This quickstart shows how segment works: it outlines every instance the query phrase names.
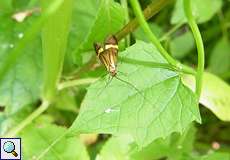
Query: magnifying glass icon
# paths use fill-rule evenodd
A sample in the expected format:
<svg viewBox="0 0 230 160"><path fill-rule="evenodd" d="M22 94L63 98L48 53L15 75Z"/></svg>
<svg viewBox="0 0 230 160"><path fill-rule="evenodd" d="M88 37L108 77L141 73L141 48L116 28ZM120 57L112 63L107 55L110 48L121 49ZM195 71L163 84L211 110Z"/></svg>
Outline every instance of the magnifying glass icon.
<svg viewBox="0 0 230 160"><path fill-rule="evenodd" d="M15 150L15 146L13 142L12 141L8 141L3 144L3 148L5 152L13 154L16 158L18 155Z"/></svg>

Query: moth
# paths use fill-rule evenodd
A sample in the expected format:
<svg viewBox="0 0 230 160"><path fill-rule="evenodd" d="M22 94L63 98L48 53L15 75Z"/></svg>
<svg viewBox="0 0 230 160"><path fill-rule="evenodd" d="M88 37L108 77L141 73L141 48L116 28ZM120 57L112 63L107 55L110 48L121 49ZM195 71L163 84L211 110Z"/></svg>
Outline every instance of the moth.
<svg viewBox="0 0 230 160"><path fill-rule="evenodd" d="M105 41L104 45L102 45L98 43L94 43L94 47L96 52L96 54L98 58L105 67L112 77L115 77L117 73L117 66L118 48L118 42L115 36L114 35L109 35Z"/></svg>
<svg viewBox="0 0 230 160"><path fill-rule="evenodd" d="M109 82L109 83L107 83L105 87L109 86L108 85L111 81L114 77L118 80L128 85L136 90L141 96L145 98L144 96L138 88L129 82L122 79L117 76L118 70L117 70L118 52L118 42L115 36L113 35L109 35L106 39L103 45L99 43L94 43L94 46L96 54L101 63L103 64L108 72L111 76L112 77ZM123 73L121 72L119 71L119 73Z"/></svg>

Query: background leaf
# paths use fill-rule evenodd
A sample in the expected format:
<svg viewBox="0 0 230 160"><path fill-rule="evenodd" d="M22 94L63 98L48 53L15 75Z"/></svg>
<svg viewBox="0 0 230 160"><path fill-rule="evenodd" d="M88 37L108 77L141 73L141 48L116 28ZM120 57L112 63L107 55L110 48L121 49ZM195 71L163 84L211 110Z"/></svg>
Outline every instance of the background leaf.
<svg viewBox="0 0 230 160"><path fill-rule="evenodd" d="M228 153L217 152L215 153L215 152L204 156L201 158L199 159L204 160L215 160L219 159L224 160L229 160L230 158L230 154Z"/></svg>
<svg viewBox="0 0 230 160"><path fill-rule="evenodd" d="M90 86L81 107L82 107L79 115L69 130L73 133L81 132L80 133L90 132L118 134L130 134L135 140L139 146L143 147L150 143L155 139L161 137L166 137L171 133L176 131L181 132L194 120L200 122L200 116L195 95L181 83L180 78L176 73L165 69L157 68L150 68L143 66L125 64L123 63L118 66L118 70L124 74L117 75L120 78L135 86L141 92L139 92L132 86L113 78L112 82L105 89L106 80L99 81ZM161 63L165 61L153 45L139 41L135 44L119 54L135 59ZM121 76L125 74L127 76Z"/></svg>
<svg viewBox="0 0 230 160"><path fill-rule="evenodd" d="M67 129L51 124L45 124L40 121L40 125L38 122L37 124L33 126L31 125L26 128L20 135L22 138L23 154L23 158L26 159L36 159L43 151L45 149L58 137L63 134L66 130ZM89 160L89 155L88 157L87 151L85 147L78 138L74 137L66 139L64 138L47 153L43 158L45 160L51 160L66 159L85 160Z"/></svg>
<svg viewBox="0 0 230 160"><path fill-rule="evenodd" d="M67 39L69 31L71 17L72 11L73 1L71 0L65 0L54 14L50 16L48 22L43 26L42 35L43 60L44 75L44 79L43 83L44 83L42 97L46 100L52 100L56 94L56 90L57 84L61 75L66 49ZM43 0L42 3L43 10L46 10L46 7L53 3ZM59 20L62 19L62 21Z"/></svg>
<svg viewBox="0 0 230 160"><path fill-rule="evenodd" d="M152 143L145 147L140 150L135 144L133 140L130 136L125 135L116 137L111 137L105 144L102 148L100 152L101 153L97 155L98 160L104 160L111 159L118 160L116 159L129 160L158 159L162 158L167 157L170 159L180 159L182 158L184 154L190 153L193 149L193 145L195 138L196 129L192 125L190 128L190 125L182 135L177 133L173 134L170 136L164 139L161 138L154 141ZM186 139L190 139L189 141ZM113 152L110 151L113 150Z"/></svg>
<svg viewBox="0 0 230 160"><path fill-rule="evenodd" d="M220 9L222 5L222 0L192 0L191 3L192 3L192 7L193 15L195 16L198 23L203 23L211 19ZM183 0L177 0L175 6L171 19L171 23L174 24L180 23L182 22L186 22L186 18L184 13L183 4Z"/></svg>
<svg viewBox="0 0 230 160"><path fill-rule="evenodd" d="M150 42L146 36L142 28L140 27L139 27L135 30L134 34L135 38L139 40L145 41L146 42ZM162 30L157 24L153 23L149 23L149 25L153 33L154 33L159 39L161 35L162 36L163 31Z"/></svg>
<svg viewBox="0 0 230 160"><path fill-rule="evenodd" d="M169 48L170 46L170 51L175 58L180 59L184 58L189 52L190 51L195 47L195 45L192 33L189 31L181 35L176 37L170 41Z"/></svg>
<svg viewBox="0 0 230 160"><path fill-rule="evenodd" d="M146 147L141 150L138 150L136 147L136 150L131 152L131 157L136 160L147 159L158 159L162 158L167 157L170 159L180 159L182 158L184 154L192 152L193 148L193 144L195 140L195 136L196 130L194 126L192 125L190 126L188 126L188 127L183 134L181 134L175 133L164 139L161 138L154 141ZM189 138L189 142L188 140Z"/></svg>
<svg viewBox="0 0 230 160"><path fill-rule="evenodd" d="M124 136L115 137L111 137L102 148L103 149L99 152L101 153L97 155L96 159L99 160L109 160L107 159L114 160L131 160L131 158L129 152L131 148L130 144L134 141L132 139L131 137L127 135L122 135ZM110 151L113 150L113 152Z"/></svg>
<svg viewBox="0 0 230 160"><path fill-rule="evenodd" d="M76 60L77 64L81 64L82 63L82 59L81 55L82 57L85 51L86 52L94 50L92 44L95 42L102 42L108 34L114 34L121 28L124 23L124 11L120 5L112 0L101 0L99 8L94 19L93 19L93 23L87 32L84 32L84 39L82 39L81 44L77 46L73 53ZM84 8L87 9L88 11L88 8Z"/></svg>
<svg viewBox="0 0 230 160"><path fill-rule="evenodd" d="M201 105L202 104L209 109L220 119L224 121L230 121L230 86L222 80L216 76L210 73L206 72L205 71L203 82L203 86L200 101ZM185 83L191 88L194 89L195 83L194 77L186 75L184 78Z"/></svg>
<svg viewBox="0 0 230 160"><path fill-rule="evenodd" d="M219 40L214 47L214 48L209 59L209 64L208 69L209 71L218 75L221 75L225 73L230 71L230 43L227 38L223 38Z"/></svg>
<svg viewBox="0 0 230 160"><path fill-rule="evenodd" d="M12 114L17 112L25 106L25 105L36 102L40 94L40 88L42 77L41 52L41 42L39 37L35 37L37 38L29 43L25 49L21 51L24 54L19 58L18 58L15 64L13 64L9 71L6 75L1 82L0 87L0 105L6 107L6 114ZM0 50L0 65L3 65L5 63L5 59L7 55L12 49L19 40L23 37L26 27L32 23L36 16L32 17L25 21L19 24L15 22L7 15L3 15L0 19L4 21L4 25L1 25L0 34L0 41L1 45Z"/></svg>

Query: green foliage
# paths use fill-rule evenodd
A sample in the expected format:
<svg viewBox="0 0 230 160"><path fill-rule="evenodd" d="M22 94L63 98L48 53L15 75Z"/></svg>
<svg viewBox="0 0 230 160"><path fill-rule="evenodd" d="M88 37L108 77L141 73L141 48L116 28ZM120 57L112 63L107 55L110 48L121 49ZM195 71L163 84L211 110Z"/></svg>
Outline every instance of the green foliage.
<svg viewBox="0 0 230 160"><path fill-rule="evenodd" d="M109 159L114 160L120 159L125 160L132 160L155 159L159 159L164 158L176 160L220 160L218 159L228 160L230 155L229 153L225 152L215 152L213 151L204 155L200 154L193 154L192 151L194 147L195 136L196 130L192 125L191 127L187 128L185 132L182 135L178 134L173 134L165 139L158 139L153 142L149 145L141 150L138 149L133 142L133 139L126 135L115 137L111 137L106 143L101 150L100 154L98 154L96 158L100 160L105 160ZM113 150L113 152L110 151Z"/></svg>
<svg viewBox="0 0 230 160"><path fill-rule="evenodd" d="M44 100L52 100L56 93L56 88L61 74L63 62L64 61L67 39L67 38L69 31L70 22L72 11L72 4L73 4L72 0L64 0L59 9L51 16L49 17L48 22L44 25L42 33L42 37L43 57L44 79L44 82L43 95ZM44 0L42 1L43 9L44 9L48 8L46 6L50 5L50 2ZM62 21L59 20L62 19Z"/></svg>
<svg viewBox="0 0 230 160"><path fill-rule="evenodd" d="M33 42L28 44L25 49L22 50L23 54L21 57L19 57L15 63L11 64L11 66L5 77L1 80L0 85L0 105L6 107L6 114L10 115L17 112L21 109L26 105L34 102L38 99L40 91L40 87L42 78L41 51L41 43L39 37L36 37ZM5 25L1 25L0 34L0 45L1 43L0 51L0 55L1 59L0 64L1 66L5 65L5 60L7 59L8 53L12 51L16 44L24 35L25 30L26 26L31 25L34 21L35 16L21 24L18 24L11 20L9 16L5 15L1 17L2 22L3 20Z"/></svg>
<svg viewBox="0 0 230 160"><path fill-rule="evenodd" d="M8 11L8 12L12 11L13 7L12 9L12 0L2 0L0 4L0 12Z"/></svg>
<svg viewBox="0 0 230 160"><path fill-rule="evenodd" d="M78 34L82 34L80 36L80 43L77 47L73 52L77 64L82 64L82 57L84 53L90 50L93 50L93 43L103 41L108 34L115 34L114 32L120 29L124 23L124 12L120 5L112 0L101 0L96 12L96 14L94 11L94 17L93 19L90 15L90 21L92 18L93 24L92 21L90 25L86 24L87 26L91 26L85 28L80 26L80 29ZM85 8L85 13L86 11L88 15L88 9L86 4L83 9ZM84 14L79 15L82 16L79 20L84 19L84 15ZM92 3L89 5L93 5ZM78 23L80 22L75 22Z"/></svg>
<svg viewBox="0 0 230 160"><path fill-rule="evenodd" d="M57 137L65 133L66 129L62 127L59 127L55 125L47 123L47 118L42 119L44 120L39 120L40 122L33 125L34 126L31 125L24 129L24 130L20 135L23 140L22 139L23 151L23 158L26 159L35 159L40 156L44 149L48 147ZM64 138L45 156L44 160L69 159L88 160L89 160L89 158L85 147L78 138L74 137L70 138Z"/></svg>
<svg viewBox="0 0 230 160"><path fill-rule="evenodd" d="M222 0L193 0L191 1L192 5L192 8L193 14L198 22L199 23L203 23L211 19L220 9L222 5ZM172 17L171 18L171 23L174 24L184 22L186 22L186 19L183 8L183 0L177 0L175 6Z"/></svg>
<svg viewBox="0 0 230 160"><path fill-rule="evenodd" d="M132 147L131 148L132 139L131 137L127 135L122 135L124 136L115 137L111 137L106 143L103 147L100 152L101 153L97 155L96 159L101 160L108 160L106 159L115 160L119 159L126 160L130 160L130 156L129 151L130 151ZM113 152L110 151L112 150Z"/></svg>
<svg viewBox="0 0 230 160"><path fill-rule="evenodd" d="M203 160L215 160L219 159L224 160L229 160L230 158L230 154L229 153L225 153L217 152L218 153L213 153L206 155L205 155L200 158L196 158L196 159Z"/></svg>
<svg viewBox="0 0 230 160"><path fill-rule="evenodd" d="M230 121L230 96L230 86L222 80L216 76L210 73L206 72L204 75L202 92L200 100L200 103L211 110L217 117L224 121ZM195 81L193 77L191 76L186 75L184 78L185 82L190 88L194 88L195 84Z"/></svg>
<svg viewBox="0 0 230 160"><path fill-rule="evenodd" d="M85 60L84 56L74 55L75 53L78 49L80 45L84 40L86 36L86 33L90 31L96 17L96 13L98 12L99 4L100 1L96 1L86 0L83 1L79 0L75 0L75 4L74 2L73 4L72 21L71 22L72 24L70 30L68 45L67 50L67 54L65 60L64 71L68 72L75 68L74 64L76 60L74 59L78 59L79 63L77 64L86 63L84 62L89 59ZM77 58L72 58L75 57Z"/></svg>
<svg viewBox="0 0 230 160"><path fill-rule="evenodd" d="M181 132L185 129L188 124L194 120L201 122L195 95L181 83L180 78L177 73L165 69L155 68L150 68L142 66L126 64L122 63L119 67L119 71L126 75L118 74L118 77L133 85L128 85L118 79L114 78L113 79L109 86L105 87L107 80L100 80L92 85L90 87L82 104L82 110L71 128L71 132L77 133L78 132L83 133L92 132L118 134L130 134L135 140L138 145L142 147L150 143L155 139L161 137L165 137L174 131ZM139 41L136 44L128 48L120 54L128 58L161 63L166 62L155 47L150 44ZM117 94L117 89L121 94ZM179 116L173 116L179 113Z"/></svg>
<svg viewBox="0 0 230 160"><path fill-rule="evenodd" d="M55 99L54 105L57 109L65 111L68 111L77 112L77 108L78 106L76 102L74 97L72 96L73 94L73 92L66 90L62 90L64 91L59 92Z"/></svg>
<svg viewBox="0 0 230 160"><path fill-rule="evenodd" d="M208 66L209 71L218 75L221 75L225 73L230 71L230 56L229 52L230 48L230 43L228 39L227 38L223 38L218 41L217 42L213 49L213 50L209 59L209 68Z"/></svg>
<svg viewBox="0 0 230 160"><path fill-rule="evenodd" d="M16 136L22 138L23 159L43 159L47 160L66 159L87 160L91 159L102 160L150 160L158 160L162 159L173 160L230 160L229 134L230 108L230 89L229 32L230 4L226 1L221 0L177 0L165 7L160 12L158 8L166 4L168 0L152 0L147 1L129 0L41 0L1 0L0 9L0 137ZM104 66L95 61L93 42L103 43L107 35L125 32L129 33L130 43L124 43L125 35L119 42L117 73L116 77L112 77L106 73ZM203 55L200 51L203 43L205 47L205 68L208 72L204 72L203 84L194 82L201 80L203 67L199 65L199 73L196 72L197 64L201 64ZM17 13L24 13L32 11L21 23L17 22L11 17ZM133 19L137 15L138 28L131 32L134 23L129 23L131 28L122 29L129 19ZM156 14L147 22L142 16L138 1L143 9L148 5L148 10L144 14ZM198 83L202 89L199 104L194 89ZM192 13L196 20L192 22L192 15L188 7L189 1L192 5ZM187 4L185 8L186 15L190 15L188 19L188 24L185 16L183 2ZM91 133L95 136L81 136L80 133ZM199 32L201 32L202 39L198 43ZM189 25L193 27L190 32L188 28ZM199 22L199 29L195 24ZM126 6L127 1L131 3Z"/></svg>
<svg viewBox="0 0 230 160"><path fill-rule="evenodd" d="M152 156L155 159L164 158L162 157L167 157L170 159L180 159L182 158L184 154L190 153L193 149L193 145L195 138L196 129L192 126L189 126L185 131L183 134L175 134L175 133L165 139L158 139L152 143L142 150L140 151L136 149L133 150L131 157L138 160L139 159L151 159ZM189 137L189 141L187 140Z"/></svg>
<svg viewBox="0 0 230 160"><path fill-rule="evenodd" d="M180 59L184 58L194 47L195 46L193 38L192 33L188 31L181 35L176 37L171 41L170 40L169 48L170 46L170 51L175 58Z"/></svg>
<svg viewBox="0 0 230 160"><path fill-rule="evenodd" d="M148 42L149 42L149 41L146 36L142 28L140 26L134 33L136 39L141 40ZM149 24L149 25L153 33L156 34L156 35L159 39L161 35L162 37L162 29L157 25L153 23Z"/></svg>

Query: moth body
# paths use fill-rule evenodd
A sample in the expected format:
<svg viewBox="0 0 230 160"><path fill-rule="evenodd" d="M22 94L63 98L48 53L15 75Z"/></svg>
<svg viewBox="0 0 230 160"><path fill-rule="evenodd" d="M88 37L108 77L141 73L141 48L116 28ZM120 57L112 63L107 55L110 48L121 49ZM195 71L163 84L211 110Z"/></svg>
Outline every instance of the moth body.
<svg viewBox="0 0 230 160"><path fill-rule="evenodd" d="M117 63L118 49L118 45L117 40L115 36L109 36L105 41L104 45L98 44L100 43L95 43L94 46L97 56L102 64L106 67L107 71L109 72L112 77L116 76L117 72Z"/></svg>

